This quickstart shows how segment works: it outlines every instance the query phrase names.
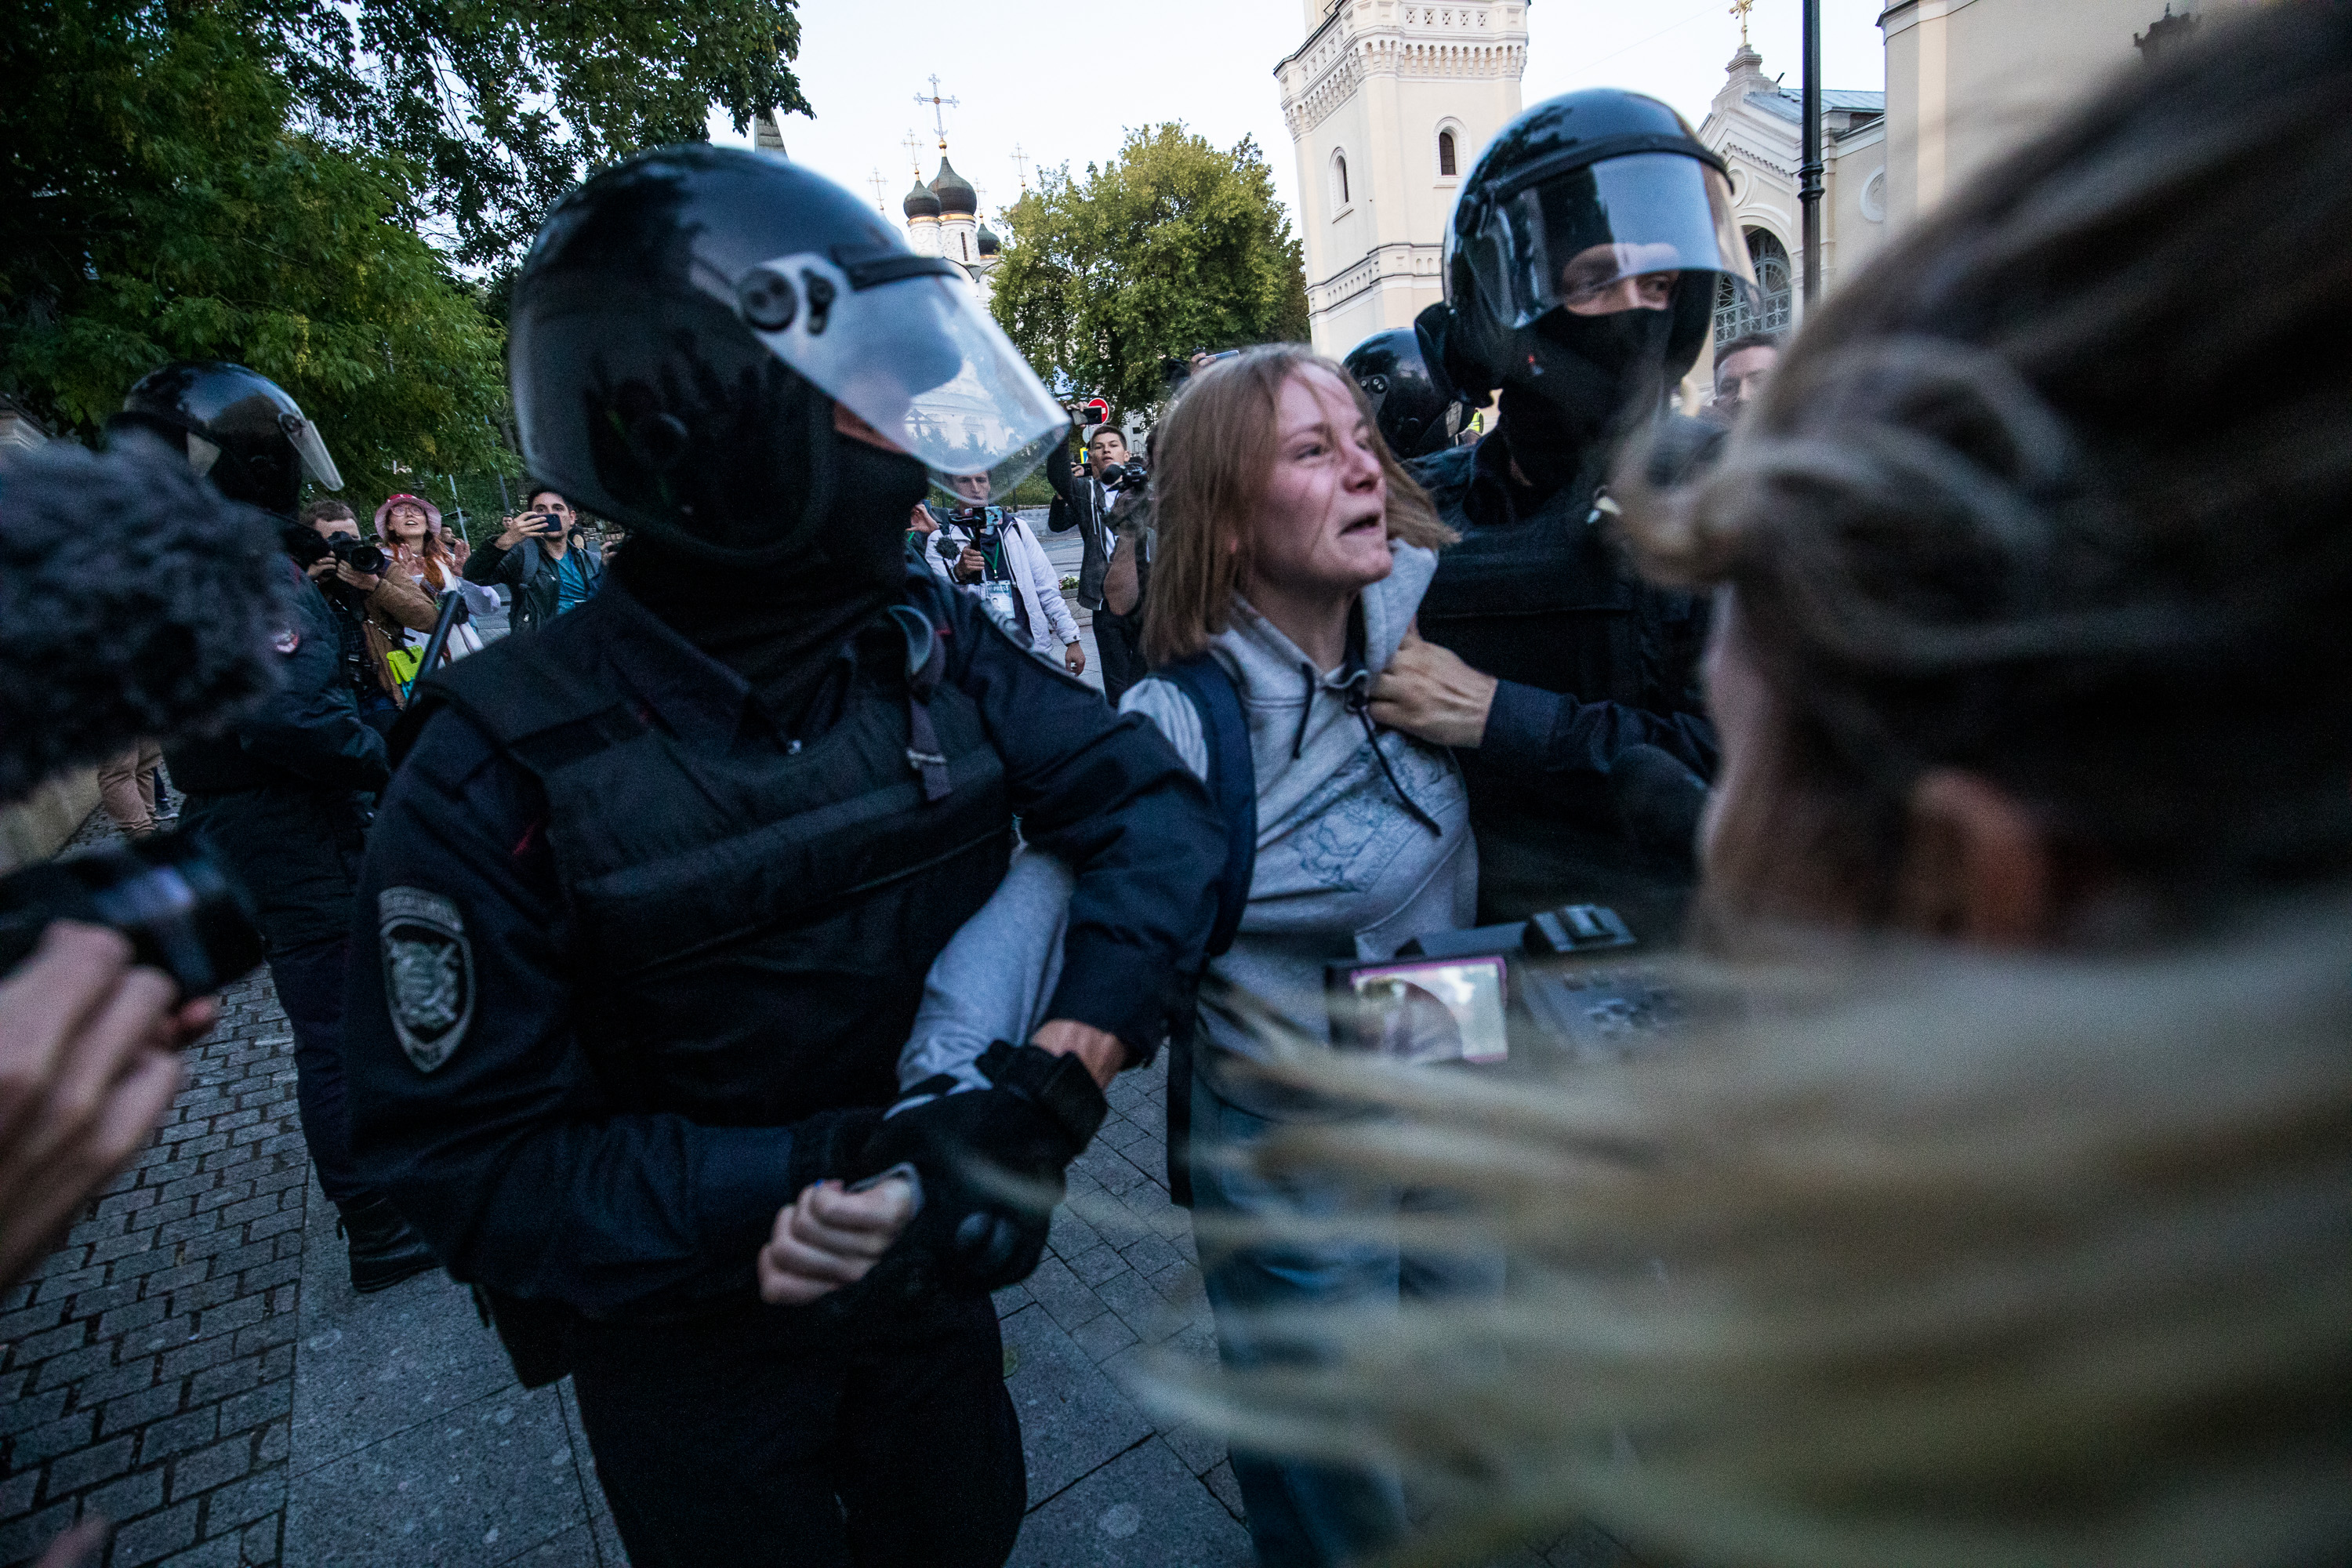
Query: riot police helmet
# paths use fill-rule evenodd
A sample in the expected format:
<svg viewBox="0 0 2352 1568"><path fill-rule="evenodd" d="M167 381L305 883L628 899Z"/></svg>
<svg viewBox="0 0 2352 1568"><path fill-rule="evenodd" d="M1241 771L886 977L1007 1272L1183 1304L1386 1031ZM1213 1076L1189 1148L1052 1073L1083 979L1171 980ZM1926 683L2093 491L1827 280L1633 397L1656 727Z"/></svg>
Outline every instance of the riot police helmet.
<svg viewBox="0 0 2352 1568"><path fill-rule="evenodd" d="M579 505L707 562L769 565L826 547L825 531L879 483L838 430L841 416L942 486L955 475L987 474L992 499L1010 490L1064 434L1066 415L982 307L963 270L949 259L915 254L873 207L817 174L771 153L692 142L643 153L597 175L561 201L545 220L515 285L509 322L511 389L528 466ZM895 540L911 500L887 519Z"/></svg>
<svg viewBox="0 0 2352 1568"><path fill-rule="evenodd" d="M130 389L121 412L106 422L110 440L128 431L142 431L183 452L197 473L206 476L222 494L291 521L299 508L304 475L326 489L340 489L343 481L320 435L291 396L271 380L244 365L218 362L173 362L146 374Z"/></svg>
<svg viewBox="0 0 2352 1568"><path fill-rule="evenodd" d="M1499 133L1473 167L1452 216L1445 240L1444 277L1450 314L1445 368L1464 392L1476 394L1517 383L1539 388L1571 323L1612 314L1636 299L1669 318L1654 331L1658 361L1650 368L1670 383L1689 371L1709 331L1721 279L1752 294L1756 280L1736 221L1724 164L1672 108L1654 99L1619 89L1595 89L1554 97L1526 110ZM1654 298L1627 289L1639 279L1656 284Z"/></svg>
<svg viewBox="0 0 2352 1568"><path fill-rule="evenodd" d="M1464 402L1431 373L1417 330L1406 326L1376 332L1351 350L1341 363L1371 402L1379 428L1392 453L1401 460L1427 455L1446 447L1462 427L1465 413Z"/></svg>

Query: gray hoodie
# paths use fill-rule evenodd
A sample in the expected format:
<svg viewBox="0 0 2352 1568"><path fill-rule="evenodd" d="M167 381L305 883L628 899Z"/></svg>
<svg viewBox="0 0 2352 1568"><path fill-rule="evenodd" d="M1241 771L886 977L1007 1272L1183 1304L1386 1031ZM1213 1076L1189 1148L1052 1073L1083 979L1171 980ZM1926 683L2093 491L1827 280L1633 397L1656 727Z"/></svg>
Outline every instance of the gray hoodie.
<svg viewBox="0 0 2352 1568"><path fill-rule="evenodd" d="M1384 729L1373 739L1348 699L1385 668L1404 636L1437 564L1434 552L1392 541L1393 573L1363 591L1364 669L1319 671L1286 636L1237 597L1229 628L1211 640L1210 651L1234 681L1249 727L1257 792L1257 845L1249 900L1232 950L1212 963L1201 994L1198 1039L1210 1079L1223 1098L1262 1115L1291 1117L1303 1109L1296 1100L1232 1069L1231 1058L1264 1059L1270 1030L1297 1044L1328 1047L1323 965L1328 959L1386 959L1412 936L1475 922L1477 870L1463 776L1448 751ZM1196 773L1206 779L1209 756L1198 713L1181 688L1153 677L1132 687L1119 706L1150 717Z"/></svg>

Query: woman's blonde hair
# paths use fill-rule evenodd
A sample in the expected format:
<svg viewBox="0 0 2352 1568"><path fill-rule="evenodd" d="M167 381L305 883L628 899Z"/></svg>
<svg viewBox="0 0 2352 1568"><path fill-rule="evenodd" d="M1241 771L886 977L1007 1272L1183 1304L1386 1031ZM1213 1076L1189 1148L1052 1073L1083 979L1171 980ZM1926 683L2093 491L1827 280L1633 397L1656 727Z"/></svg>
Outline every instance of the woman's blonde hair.
<svg viewBox="0 0 2352 1568"><path fill-rule="evenodd" d="M1369 399L1339 365L1298 343L1254 347L1197 376L1153 432L1152 498L1158 537L1145 612L1143 652L1154 667L1197 655L1226 626L1236 589L1248 574L1253 525L1275 462L1277 410L1283 387L1290 379L1310 371L1324 371L1347 388L1366 422L1388 485L1387 536L1433 550L1458 537L1440 522L1426 493L1403 469L1381 437Z"/></svg>

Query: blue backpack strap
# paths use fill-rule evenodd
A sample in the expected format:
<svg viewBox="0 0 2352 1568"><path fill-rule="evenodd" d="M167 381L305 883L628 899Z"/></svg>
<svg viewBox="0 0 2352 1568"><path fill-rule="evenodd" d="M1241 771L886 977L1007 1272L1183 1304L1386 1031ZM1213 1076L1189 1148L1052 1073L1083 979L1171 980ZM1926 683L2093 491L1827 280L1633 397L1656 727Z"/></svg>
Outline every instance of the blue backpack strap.
<svg viewBox="0 0 2352 1568"><path fill-rule="evenodd" d="M1213 958L1230 949L1247 902L1254 868L1256 826L1255 771L1246 722L1232 678L1212 655L1205 653L1164 666L1152 672L1183 690L1199 712L1209 755L1208 788L1225 823L1228 853L1220 883L1218 916L1206 952Z"/></svg>
<svg viewBox="0 0 2352 1568"><path fill-rule="evenodd" d="M1231 675L1206 652L1192 658L1161 667L1153 672L1186 693L1200 716L1209 760L1208 787L1227 828L1227 857L1220 880L1218 913L1205 953L1211 958L1229 951L1245 909L1254 873L1256 828L1255 770L1245 718ZM1189 1169L1194 1037L1198 1004L1187 1003L1171 1022L1168 1074L1166 1166L1171 1200L1180 1206L1192 1207L1192 1193Z"/></svg>

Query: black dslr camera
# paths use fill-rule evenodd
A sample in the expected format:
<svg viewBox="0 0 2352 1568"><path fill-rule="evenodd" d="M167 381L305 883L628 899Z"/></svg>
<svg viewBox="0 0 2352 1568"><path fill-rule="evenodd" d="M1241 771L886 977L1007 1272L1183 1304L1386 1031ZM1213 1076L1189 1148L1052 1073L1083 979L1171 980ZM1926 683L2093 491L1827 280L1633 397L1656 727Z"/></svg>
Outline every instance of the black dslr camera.
<svg viewBox="0 0 2352 1568"><path fill-rule="evenodd" d="M25 868L0 879L0 976L11 972L35 951L46 928L56 920L69 920L112 928L132 942L136 963L161 969L175 982L183 999L208 994L240 978L263 962L264 949L247 895L198 843L182 835L158 835Z"/></svg>
<svg viewBox="0 0 2352 1568"><path fill-rule="evenodd" d="M1148 474L1143 464L1138 460L1131 459L1125 464L1109 464L1101 471L1100 479L1106 488L1113 489L1139 489L1148 483Z"/></svg>
<svg viewBox="0 0 2352 1568"><path fill-rule="evenodd" d="M362 575L380 575L390 563L387 556L375 543L341 535L321 536L314 529L293 523L281 531L282 545L298 564L305 568L331 556Z"/></svg>

